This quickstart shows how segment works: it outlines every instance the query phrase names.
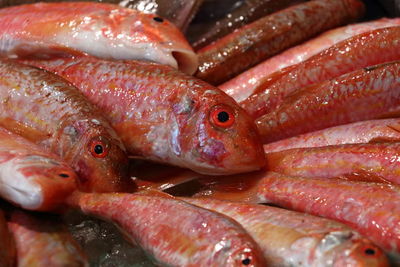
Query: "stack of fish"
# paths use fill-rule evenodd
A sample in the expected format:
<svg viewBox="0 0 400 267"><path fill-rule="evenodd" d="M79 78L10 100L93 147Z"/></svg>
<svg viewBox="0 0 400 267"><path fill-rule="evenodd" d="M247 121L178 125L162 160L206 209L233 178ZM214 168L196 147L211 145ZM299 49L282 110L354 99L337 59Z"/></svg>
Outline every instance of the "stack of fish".
<svg viewBox="0 0 400 267"><path fill-rule="evenodd" d="M191 36L192 46L183 34L203 1L122 1L119 5L91 2L25 3L3 2L0 17L0 197L9 203L0 205L0 266L87 266L93 262L68 231L59 215L74 210L114 223L129 241L144 250L155 264L166 266L386 266L399 260L400 186L399 104L400 98L400 19L383 19L347 25L363 18L366 8L361 0L253 0L234 2L228 15L221 14L215 19L210 18L202 33ZM280 207L270 207L259 203L269 203Z"/></svg>

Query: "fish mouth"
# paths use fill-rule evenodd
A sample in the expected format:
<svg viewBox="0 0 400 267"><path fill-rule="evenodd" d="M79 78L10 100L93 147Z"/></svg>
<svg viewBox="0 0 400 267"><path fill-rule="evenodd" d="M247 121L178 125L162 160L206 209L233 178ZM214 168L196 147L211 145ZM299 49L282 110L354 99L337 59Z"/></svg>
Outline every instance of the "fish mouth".
<svg viewBox="0 0 400 267"><path fill-rule="evenodd" d="M192 51L183 49L179 50L175 50L171 51L171 56L175 59L177 68L183 72L188 74L191 75L195 73L198 67L199 62L197 54Z"/></svg>

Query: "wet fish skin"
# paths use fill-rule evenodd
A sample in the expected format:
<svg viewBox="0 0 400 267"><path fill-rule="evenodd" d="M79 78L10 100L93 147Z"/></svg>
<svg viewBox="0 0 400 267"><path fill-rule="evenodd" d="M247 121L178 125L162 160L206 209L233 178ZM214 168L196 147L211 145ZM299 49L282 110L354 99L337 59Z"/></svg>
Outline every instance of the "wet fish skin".
<svg viewBox="0 0 400 267"><path fill-rule="evenodd" d="M243 101L257 90L270 75L275 72L292 65L300 63L330 47L344 40L360 34L382 28L400 25L400 18L394 18L390 19L386 18L382 18L382 19L349 25L328 31L306 42L286 50L283 52L273 57L268 59L254 67L242 73L230 80L218 86L222 90L239 102Z"/></svg>
<svg viewBox="0 0 400 267"><path fill-rule="evenodd" d="M11 213L8 227L12 233L17 247L17 259L19 267L28 267L50 266L58 267L67 266L76 267L89 266L86 257L77 243L73 238L64 225L57 221L55 217L45 216L42 214L31 214L18 210L16 210Z"/></svg>
<svg viewBox="0 0 400 267"><path fill-rule="evenodd" d="M326 219L305 214L262 205L225 201L206 198L180 198L191 204L220 213L232 218L242 225L260 246L264 253L268 266L343 266L347 263L356 266L389 266L388 261L384 253L376 246L345 225ZM373 257L367 253L374 253Z"/></svg>
<svg viewBox="0 0 400 267"><path fill-rule="evenodd" d="M363 235L368 236L369 239L395 258L399 256L399 249L400 240L398 235L399 227L399 208L400 192L398 187L394 185L375 183L348 181L337 179L292 177L272 173L267 177L265 177L259 187L257 195L260 203L273 203L282 207L294 210L328 218L341 222L353 228Z"/></svg>
<svg viewBox="0 0 400 267"><path fill-rule="evenodd" d="M369 177L370 181L392 183L400 185L400 168L397 161L400 160L399 145L396 141L392 143L358 144L354 144L309 148L300 148L271 153L266 154L267 168L268 170L288 175L308 177L319 177L323 178L342 177L350 180Z"/></svg>
<svg viewBox="0 0 400 267"><path fill-rule="evenodd" d="M52 211L61 208L65 199L74 191L77 189L76 181L77 177L73 170L57 156L51 153L46 152L41 148L25 139L0 127L0 197L15 204L25 209L47 211Z"/></svg>
<svg viewBox="0 0 400 267"><path fill-rule="evenodd" d="M247 110L254 118L258 118L263 115L273 111L283 103L286 97L300 89L307 86L320 83L326 80L333 79L341 75L366 67L396 60L400 60L400 26L379 29L359 35L353 37L345 40L331 47L303 62L278 71L269 76L252 95L241 103L241 106Z"/></svg>
<svg viewBox="0 0 400 267"><path fill-rule="evenodd" d="M357 70L318 84L311 85L295 92L286 98L276 110L260 117L256 120L256 124L259 130L264 143L268 143L301 134L339 125L358 121L376 119L385 117L390 113L398 112L398 105L400 98L399 90L400 84L400 80L395 78L400 75L400 62L391 62L388 63Z"/></svg>
<svg viewBox="0 0 400 267"><path fill-rule="evenodd" d="M191 74L195 72L198 64L196 55L179 30L171 23L152 14L145 14L138 11L110 4L78 2L70 3L41 3L17 6L0 9L0 22L2 26L0 33L0 55L11 57L48 57L73 54L89 54L100 58L113 59L137 59L153 61L169 65Z"/></svg>
<svg viewBox="0 0 400 267"><path fill-rule="evenodd" d="M118 136L97 108L88 102L84 96L74 87L62 78L48 72L9 60L0 60L0 99L0 125L5 128L24 137L29 140L58 155L74 169L78 175L78 189L85 191L124 191L131 187L127 174L127 165L128 160L123 146Z"/></svg>
<svg viewBox="0 0 400 267"><path fill-rule="evenodd" d="M0 210L0 235L1 239L0 246L0 267L11 267L15 266L15 255L16 257L15 244L13 238L9 230L8 229L7 222L5 218L3 210Z"/></svg>
<svg viewBox="0 0 400 267"><path fill-rule="evenodd" d="M400 142L400 120L396 118L397 119L387 119L363 121L328 128L321 130L300 135L270 143L264 145L264 152L266 153L277 152L297 148L306 148L350 144L372 143L393 142Z"/></svg>
<svg viewBox="0 0 400 267"><path fill-rule="evenodd" d="M238 173L260 169L264 163L264 155L257 131L251 118L239 107L235 101L218 89L200 80L177 71L168 66L136 61L124 62L109 61L86 57L71 59L60 59L47 61L33 60L23 62L52 71L70 81L93 103L106 112L105 114L131 154L153 160L191 169L204 174L227 174ZM228 113L227 125L216 122L213 116L221 111Z"/></svg>
<svg viewBox="0 0 400 267"><path fill-rule="evenodd" d="M279 1L269 0L249 0L242 3L242 4L231 12L228 13L225 17L206 26L208 29L204 34L200 35L196 41L191 44L195 50L199 50L200 48L204 47L214 41L227 35L232 32L236 29L252 22L262 17L287 7L296 3L303 2L299 0L283 0Z"/></svg>
<svg viewBox="0 0 400 267"><path fill-rule="evenodd" d="M173 198L155 195L131 194L86 194L76 193L69 202L72 206L80 208L84 213L108 220L118 225L130 240L137 243L160 264L171 266L266 266L261 252L258 246L242 227L230 218L189 204Z"/></svg>
<svg viewBox="0 0 400 267"><path fill-rule="evenodd" d="M196 76L212 84L217 85L226 81L245 70L280 52L309 38L325 30L353 21L362 16L364 9L363 3L357 0L341 0L337 1L323 0L316 0L293 6L265 17L245 26L209 45L199 50L198 52L200 64Z"/></svg>

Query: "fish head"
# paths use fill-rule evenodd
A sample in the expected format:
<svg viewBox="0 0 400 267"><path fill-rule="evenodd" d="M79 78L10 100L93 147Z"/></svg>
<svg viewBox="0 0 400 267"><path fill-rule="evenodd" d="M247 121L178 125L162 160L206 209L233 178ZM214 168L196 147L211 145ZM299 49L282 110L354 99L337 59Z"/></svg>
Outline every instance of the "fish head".
<svg viewBox="0 0 400 267"><path fill-rule="evenodd" d="M5 171L3 177L10 177L3 181L1 186L2 196L11 202L25 209L33 210L48 211L55 210L63 205L65 200L71 193L77 189L77 183L76 185L77 176L73 170L65 163L55 157L50 159L47 155L36 154L18 156L9 161L5 162L3 172Z"/></svg>
<svg viewBox="0 0 400 267"><path fill-rule="evenodd" d="M214 250L211 257L212 265L219 266L238 266L247 267L266 266L265 260L263 254L261 250L255 242L247 237L246 237L244 233L239 236L240 234L234 238L222 240L214 246Z"/></svg>
<svg viewBox="0 0 400 267"><path fill-rule="evenodd" d="M187 153L185 159L191 162L190 168L202 174L215 175L223 175L248 172L261 169L265 162L265 157L260 139L254 122L250 117L235 101L220 90L209 85L199 80L194 86L204 86L209 89L196 93L196 89L192 90L191 95L180 97L180 103L176 103L173 109L176 115L181 131L179 135L180 150ZM187 111L186 116L180 117L178 116Z"/></svg>
<svg viewBox="0 0 400 267"><path fill-rule="evenodd" d="M331 232L322 239L317 249L321 256L320 261L323 265L329 262L331 266L355 266L359 267L366 266L389 266L388 260L384 252L367 239L362 237L358 233L347 230L343 230L341 231Z"/></svg>
<svg viewBox="0 0 400 267"><path fill-rule="evenodd" d="M93 118L91 119L77 121L67 126L63 129L63 133L68 136L69 147L75 147L64 157L68 158L71 165L78 175L78 190L86 192L116 192L129 191L133 189L133 184L128 175L128 158L123 145L114 131L104 119Z"/></svg>
<svg viewBox="0 0 400 267"><path fill-rule="evenodd" d="M198 66L198 57L179 29L172 23L154 14L145 14L135 11L136 13L126 18L123 23L125 27L124 35L126 36L125 40L121 39L127 47L132 46L139 51L137 57L132 59L142 59L155 62L161 64L168 65L180 70L188 74L194 74Z"/></svg>

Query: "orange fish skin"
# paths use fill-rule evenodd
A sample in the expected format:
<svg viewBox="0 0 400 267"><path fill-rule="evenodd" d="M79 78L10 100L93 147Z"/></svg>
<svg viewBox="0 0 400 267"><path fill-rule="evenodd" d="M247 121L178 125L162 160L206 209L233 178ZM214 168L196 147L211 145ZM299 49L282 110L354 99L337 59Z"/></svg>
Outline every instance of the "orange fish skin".
<svg viewBox="0 0 400 267"><path fill-rule="evenodd" d="M396 118L394 119L387 119L364 121L348 124L333 127L292 137L264 145L264 152L266 153L277 152L297 148L302 148L319 147L337 145L350 144L371 143L394 142L400 142L400 120Z"/></svg>
<svg viewBox="0 0 400 267"><path fill-rule="evenodd" d="M266 266L263 255L258 246L242 227L232 219L211 211L194 206L174 198L156 195L130 194L119 193L99 194L77 193L68 201L72 206L78 207L85 213L113 222L123 230L127 238L138 244L160 264L171 266L186 266L190 267L201 266Z"/></svg>
<svg viewBox="0 0 400 267"><path fill-rule="evenodd" d="M25 62L52 71L70 81L93 103L102 109L116 131L121 138L130 154L152 160L191 169L200 173L221 175L246 172L260 169L264 164L264 154L258 133L253 121L237 104L234 100L218 89L200 80L177 71L168 66L136 61L125 62L109 61L86 57L82 58L49 60L30 60ZM220 123L217 116L222 112L229 114L226 123Z"/></svg>
<svg viewBox="0 0 400 267"><path fill-rule="evenodd" d="M87 54L102 58L113 59L136 59L147 60L170 65L192 75L196 70L199 62L196 55L181 32L171 23L152 14L145 14L135 10L110 4L81 2L62 3L40 3L23 5L0 9L0 16L0 54L4 56L35 57L44 58L54 56L73 54Z"/></svg>
<svg viewBox="0 0 400 267"><path fill-rule="evenodd" d="M273 57L268 59L254 67L240 74L234 78L218 86L222 90L239 102L244 100L256 91L271 74L289 66L297 64L304 61L330 47L340 42L357 35L377 29L382 28L400 25L400 18L382 18L382 19L349 25L328 31L306 42L286 50L283 52Z"/></svg>
<svg viewBox="0 0 400 267"><path fill-rule="evenodd" d="M316 0L293 6L260 19L237 30L198 51L200 65L196 76L212 84L217 85L232 78L236 75L262 61L325 30L353 21L362 16L364 12L364 6L362 2L357 0L340 0L336 1L326 0Z"/></svg>
<svg viewBox="0 0 400 267"><path fill-rule="evenodd" d="M0 235L1 239L0 246L0 267L11 267L15 266L15 262L16 252L14 240L9 230L8 229L7 222L5 218L4 213L1 209L0 211Z"/></svg>
<svg viewBox="0 0 400 267"><path fill-rule="evenodd" d="M288 175L307 177L319 177L324 178L341 177L351 180L360 177L368 177L373 181L391 183L400 185L400 167L398 163L400 160L400 146L398 142L392 143L352 144L311 148L300 148L266 154L267 168L268 170Z"/></svg>
<svg viewBox="0 0 400 267"><path fill-rule="evenodd" d="M45 211L54 211L62 208L65 200L71 193L77 189L77 176L71 168L57 156L51 153L45 152L43 149L31 142L0 127L0 197L9 201L16 205L25 209Z"/></svg>
<svg viewBox="0 0 400 267"><path fill-rule="evenodd" d="M265 78L263 83L257 88L253 94L241 103L241 106L247 110L252 117L257 118L263 115L271 112L281 105L290 94L302 88L312 84L317 84L337 77L344 74L366 67L396 60L400 60L400 26L379 29L361 34L345 40L325 50L305 61L276 72Z"/></svg>
<svg viewBox="0 0 400 267"><path fill-rule="evenodd" d="M241 224L260 246L264 253L268 266L323 266L329 262L334 266L344 266L348 264L355 266L389 266L388 261L384 253L376 246L345 225L326 219L305 214L262 205L224 201L206 198L180 198L191 204L220 213L232 218ZM367 254L372 252L374 255Z"/></svg>
<svg viewBox="0 0 400 267"><path fill-rule="evenodd" d="M0 63L0 72L1 76L0 83L0 125L5 128L24 137L29 140L58 155L74 169L78 175L78 189L85 191L126 191L131 185L127 173L127 165L128 159L123 146L118 136L97 108L88 102L84 96L76 88L60 77L42 70L3 59Z"/></svg>
<svg viewBox="0 0 400 267"><path fill-rule="evenodd" d="M17 251L17 261L19 267L31 267L49 266L60 267L64 266L79 267L89 266L86 257L77 243L73 238L64 225L56 221L54 217L45 218L43 214L29 214L19 210L14 210L11 215L8 226L15 240Z"/></svg>
<svg viewBox="0 0 400 267"><path fill-rule="evenodd" d="M400 100L400 93L398 89L400 86L400 80L396 78L400 75L400 62L392 62L358 70L345 74L334 79L302 88L286 98L280 106L272 112L264 115L255 120L264 143L268 143L301 134L339 125L353 122L380 118L390 113L398 110L398 104Z"/></svg>
<svg viewBox="0 0 400 267"><path fill-rule="evenodd" d="M338 179L292 177L274 173L270 173L259 185L257 194L259 203L273 203L279 206L294 210L328 218L341 222L353 228L379 246L396 259L399 255L400 239L398 234L400 225L399 207L400 197L399 187L387 184L347 181Z"/></svg>

